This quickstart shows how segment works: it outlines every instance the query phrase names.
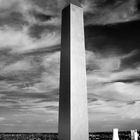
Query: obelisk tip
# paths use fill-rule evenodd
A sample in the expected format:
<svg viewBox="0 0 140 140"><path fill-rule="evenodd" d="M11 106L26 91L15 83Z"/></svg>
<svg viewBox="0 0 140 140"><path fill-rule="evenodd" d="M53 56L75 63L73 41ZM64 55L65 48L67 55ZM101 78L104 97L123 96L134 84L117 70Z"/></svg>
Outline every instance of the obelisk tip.
<svg viewBox="0 0 140 140"><path fill-rule="evenodd" d="M73 4L77 6L81 7L81 5L79 1L77 0L69 0L71 5L72 4Z"/></svg>

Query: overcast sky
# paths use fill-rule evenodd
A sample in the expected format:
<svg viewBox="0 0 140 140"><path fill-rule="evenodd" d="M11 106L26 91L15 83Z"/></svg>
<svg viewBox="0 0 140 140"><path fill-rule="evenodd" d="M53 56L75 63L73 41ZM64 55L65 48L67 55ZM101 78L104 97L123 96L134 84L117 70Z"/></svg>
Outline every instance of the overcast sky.
<svg viewBox="0 0 140 140"><path fill-rule="evenodd" d="M61 20L61 11L67 2L63 0L0 0L0 132L57 132L58 120L59 71L60 60ZM121 130L140 129L140 38L140 3L136 0L81 0L81 4L84 10L85 28L86 50L87 74L88 97L89 115L89 125L90 131L109 131L116 127Z"/></svg>

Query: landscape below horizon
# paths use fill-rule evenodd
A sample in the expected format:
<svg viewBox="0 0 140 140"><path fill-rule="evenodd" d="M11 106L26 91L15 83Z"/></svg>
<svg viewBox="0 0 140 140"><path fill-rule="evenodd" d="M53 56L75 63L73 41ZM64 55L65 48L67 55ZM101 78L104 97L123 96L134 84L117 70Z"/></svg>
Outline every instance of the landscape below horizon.
<svg viewBox="0 0 140 140"><path fill-rule="evenodd" d="M67 0L0 0L0 132L7 132L12 133L17 132L40 132L58 132L58 111L59 89L60 67L61 33L61 12L67 3ZM86 57L87 83L88 98L89 132L101 132L112 131L113 128L119 128L120 131L129 131L132 129L136 129L140 130L140 0L79 0L84 10L84 25L85 35Z"/></svg>
<svg viewBox="0 0 140 140"><path fill-rule="evenodd" d="M59 140L58 134L56 133L0 133L0 140L14 140L12 139L16 140L18 139L21 140ZM113 136L112 132L93 132L91 133L90 131L89 136L89 140L112 140ZM122 131L120 132L119 133L119 140L133 140L131 139L131 135L130 131ZM138 137L138 140L140 140L140 137Z"/></svg>

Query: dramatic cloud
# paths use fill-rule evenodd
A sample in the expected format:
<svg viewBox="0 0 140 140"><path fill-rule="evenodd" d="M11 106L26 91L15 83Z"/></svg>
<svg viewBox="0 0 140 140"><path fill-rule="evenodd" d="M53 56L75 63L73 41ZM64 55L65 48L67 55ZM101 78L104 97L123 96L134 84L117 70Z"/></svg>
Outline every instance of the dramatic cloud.
<svg viewBox="0 0 140 140"><path fill-rule="evenodd" d="M68 3L68 1L60 0L0 0L0 132L52 132L57 131L58 121L59 79L60 68L61 28L61 11ZM140 115L139 111L140 105L140 97L139 93L140 89L140 42L139 17L140 9L139 2L135 0L80 0L82 6L84 11L86 48L86 58L87 80L88 94L89 116L89 121L90 131L108 131L115 127L122 129L120 130L140 129L139 125Z"/></svg>
<svg viewBox="0 0 140 140"><path fill-rule="evenodd" d="M19 30L19 31L11 29L12 28L2 28L0 31L0 49L7 48L11 49L11 51L16 53L16 52L20 53L26 52L40 48L49 47L60 44L60 36L59 32L46 32L41 35L40 39L31 38L28 33L28 28L24 27L23 30ZM13 35L14 33L14 37Z"/></svg>
<svg viewBox="0 0 140 140"><path fill-rule="evenodd" d="M139 19L138 9L136 0L117 0L119 1L114 0L110 1L110 0L101 1L103 0L97 0L89 1L91 0L86 0L85 3L85 12L86 24L110 24L114 23L125 22L133 20Z"/></svg>

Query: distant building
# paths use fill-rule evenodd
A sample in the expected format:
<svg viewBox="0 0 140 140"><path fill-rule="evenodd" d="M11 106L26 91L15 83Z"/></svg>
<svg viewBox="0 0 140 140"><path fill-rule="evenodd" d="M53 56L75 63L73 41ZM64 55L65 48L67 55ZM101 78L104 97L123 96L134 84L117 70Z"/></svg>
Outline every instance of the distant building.
<svg viewBox="0 0 140 140"><path fill-rule="evenodd" d="M131 130L131 140L138 140L139 133L138 135L137 129L135 130Z"/></svg>
<svg viewBox="0 0 140 140"><path fill-rule="evenodd" d="M118 129L116 128L114 129L113 130L113 140L119 140Z"/></svg>

